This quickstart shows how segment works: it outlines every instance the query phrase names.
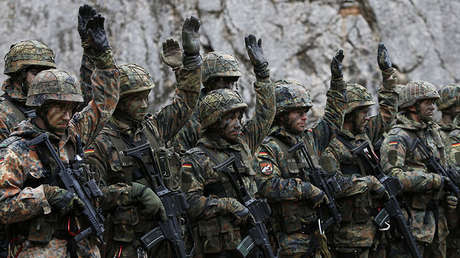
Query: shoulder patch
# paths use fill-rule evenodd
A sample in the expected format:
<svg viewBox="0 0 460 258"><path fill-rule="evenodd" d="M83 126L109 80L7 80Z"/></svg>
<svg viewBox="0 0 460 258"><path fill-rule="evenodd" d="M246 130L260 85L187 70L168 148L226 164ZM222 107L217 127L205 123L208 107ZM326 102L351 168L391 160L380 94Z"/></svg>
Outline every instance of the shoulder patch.
<svg viewBox="0 0 460 258"><path fill-rule="evenodd" d="M453 147L460 147L460 142L456 143L454 143L450 146Z"/></svg>
<svg viewBox="0 0 460 258"><path fill-rule="evenodd" d="M192 163L183 163L182 166L182 168L192 168L193 164L192 166Z"/></svg>
<svg viewBox="0 0 460 258"><path fill-rule="evenodd" d="M400 144L399 143L399 141L391 141L387 143L389 144L387 145L392 146Z"/></svg>
<svg viewBox="0 0 460 258"><path fill-rule="evenodd" d="M271 175L273 172L273 164L269 162L260 162L259 164L262 174L267 175Z"/></svg>

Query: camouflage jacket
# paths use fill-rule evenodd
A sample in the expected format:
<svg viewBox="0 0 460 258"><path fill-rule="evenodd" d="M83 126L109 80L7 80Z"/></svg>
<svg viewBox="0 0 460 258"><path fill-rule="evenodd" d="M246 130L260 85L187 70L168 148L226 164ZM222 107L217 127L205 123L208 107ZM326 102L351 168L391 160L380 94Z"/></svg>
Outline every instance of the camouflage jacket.
<svg viewBox="0 0 460 258"><path fill-rule="evenodd" d="M240 227L232 224L233 218L228 214L218 214L216 204L217 199L224 197L230 197L237 198L236 190L232 188L229 178L215 171L213 167L226 160L232 154L240 157L245 171L238 171L242 176L245 186L249 193L254 196L257 191L257 187L254 179L255 173L252 166L255 152L267 134L275 115L275 102L274 89L270 79L255 82L255 90L257 95L256 112L253 119L249 120L243 127L243 133L235 144L231 144L222 138L204 133L198 142L196 147L188 150L184 158L181 169L182 179L182 187L191 206L189 213L194 221L201 243L198 247L200 252L211 253L217 253L222 251L235 249L241 240Z"/></svg>
<svg viewBox="0 0 460 258"><path fill-rule="evenodd" d="M172 102L154 115L147 115L145 120L135 126L118 120L114 115L97 137L94 143L86 152L88 157L87 161L104 185L113 185L119 183L128 183L135 182L150 185L145 175L141 164L132 157L124 155L122 151L148 142L153 151L163 147L179 131L190 116L197 100L200 84L200 69L188 71L184 69L178 75L177 93ZM145 216L141 214L136 206L117 207L117 212L113 213L109 219L113 224L113 240L121 242L130 243L152 229L157 222L153 220L153 216ZM172 190L180 190L180 179L178 171L180 167L180 159L172 152L168 152L170 169L167 174L163 174L167 186ZM152 166L152 160L150 159L147 166Z"/></svg>
<svg viewBox="0 0 460 258"><path fill-rule="evenodd" d="M190 118L176 135L168 144L168 146L174 147L175 151L179 153L184 154L188 150L194 147L198 141L200 137L201 133L201 125L199 121L199 103L205 95L203 89L200 93L199 99L197 104L194 109L192 116Z"/></svg>
<svg viewBox="0 0 460 258"><path fill-rule="evenodd" d="M366 133L355 135L343 128L330 142L329 145L320 157L320 164L327 172L339 178L343 177L342 181L352 180L351 186L347 188L336 196L336 200L340 213L342 214L343 222L339 228L335 228L333 241L336 247L371 247L376 233L376 228L372 221L372 213L376 206L376 200L382 196L376 193L380 184L376 178L367 174L370 168L366 167L366 163L362 161L352 153L350 147L355 147L366 141L371 143Z"/></svg>
<svg viewBox="0 0 460 258"><path fill-rule="evenodd" d="M4 92L2 96L0 96L0 141L6 139L13 130L20 122L24 120L28 117L27 113L34 110L25 106L26 94L23 93L20 85L16 82L10 78L3 82L2 89Z"/></svg>
<svg viewBox="0 0 460 258"><path fill-rule="evenodd" d="M15 224L15 237L34 243L38 242L45 243L56 239L55 232L66 229L67 223L67 217L53 211L44 194L43 186L50 178L47 171L51 171L51 178L57 165L47 156L42 154L47 152L41 149L42 145L27 147L24 142L31 139L46 131L39 128L29 119L19 123L17 130L13 132L9 138L2 143L1 150L0 173L2 180L0 180L0 221L5 224ZM76 152L76 136L79 135L84 145L88 145L93 142L97 134L102 128L104 122L110 117L116 106L118 99L118 69L111 68L104 70L96 70L92 77L93 87L95 91L95 97L82 112L75 114L69 123L65 135L60 138L50 133L50 139L55 146L60 157L64 164L70 165ZM95 250L91 248L91 252L96 251L91 255L97 255L97 248L93 246ZM78 251L84 252L89 250L84 248ZM23 252L28 252L24 248ZM66 248L65 244L62 248Z"/></svg>
<svg viewBox="0 0 460 258"><path fill-rule="evenodd" d="M448 147L449 151L448 153L449 163L456 168L459 174L460 174L460 116L459 116L454 120L454 124L456 125L455 129L450 132L449 136L450 142L450 146Z"/></svg>
<svg viewBox="0 0 460 258"><path fill-rule="evenodd" d="M433 172L428 171L427 167L423 161L420 151L416 146L415 142L417 138L423 141L431 150L434 156L440 160L442 165L446 166L446 157L444 145L440 135L439 126L433 122L427 123L419 123L406 117L404 114L400 113L397 118L382 144L381 153L381 166L388 175L395 176L399 179L403 186L404 195L401 199L402 203L410 208L411 212L411 224L412 232L417 240L422 242L431 243L435 234L435 220L432 206L430 202L439 197L441 203L444 205L442 195L439 195L437 190L433 190ZM448 233L446 220L444 214L444 206L439 204L438 236L440 240L444 240Z"/></svg>

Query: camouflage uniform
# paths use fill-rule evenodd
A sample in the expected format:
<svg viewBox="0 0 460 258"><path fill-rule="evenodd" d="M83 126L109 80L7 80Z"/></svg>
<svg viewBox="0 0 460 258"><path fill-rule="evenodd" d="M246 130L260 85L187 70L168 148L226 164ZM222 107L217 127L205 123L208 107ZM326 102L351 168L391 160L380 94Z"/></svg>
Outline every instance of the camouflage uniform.
<svg viewBox="0 0 460 258"><path fill-rule="evenodd" d="M369 168L364 167L365 163L356 158L352 153L351 149L366 141L372 146L371 141L365 131L360 134L355 134L343 128L336 132L336 136L330 141L329 145L322 154L320 161L323 168L330 173L353 179L353 185L341 193L337 197L336 201L343 218L342 224L334 229L333 236L331 241L338 257L368 257L370 249L374 241L376 234L376 228L372 221L372 213L375 206L375 199L380 198L384 190L381 185L375 177L367 175ZM343 113L345 115L349 114L358 108L364 107L368 107L374 104L371 96L363 86L349 83L347 86L347 106Z"/></svg>
<svg viewBox="0 0 460 258"><path fill-rule="evenodd" d="M232 188L229 178L213 170L214 166L226 160L232 154L240 157L244 170L236 172L241 174L246 188L253 197L258 190L254 179L255 173L252 166L255 158L254 154L257 148L268 133L275 114L275 99L273 86L268 77L263 79L259 77L254 85L256 96L256 112L254 118L248 121L243 127L242 134L238 138L237 143L232 144L223 138L204 131L195 148L189 149L184 157L181 170L183 189L191 206L189 213L193 220L194 238L200 240L197 244L197 255L202 256L224 255L235 250L242 239L244 225L235 224L234 218L228 213L219 211L218 203L228 199L227 205L232 206L234 201L238 204L236 191ZM206 128L215 123L227 112L240 109L246 109L247 106L237 92L229 89L221 89L210 92L200 103L200 116L202 128Z"/></svg>
<svg viewBox="0 0 460 258"><path fill-rule="evenodd" d="M144 120L137 123L129 123L117 119L118 109L99 135L91 148L87 150L88 156L88 162L94 171L99 175L101 180L107 185L136 182L146 185L150 185L149 181L144 176L141 166L134 158L124 155L122 151L148 142L153 150L166 146L165 143L173 137L185 123L192 112L198 98L200 83L200 71L199 67L193 70L182 69L176 73L178 77L176 95L171 103L155 115L148 114ZM117 254L121 257L137 257L136 248L139 244L138 239L157 225L157 221L151 216L141 214L136 206L122 206L117 208L116 212L110 215L107 221L111 221L110 228L111 232L106 256L111 257ZM153 80L143 68L133 64L120 66L120 103L124 101L123 96L151 90L154 86ZM180 180L178 172L167 171L171 174L164 175L168 187L172 190L180 190L178 184ZM172 160L178 162L172 168L180 167L180 162L173 152L170 152Z"/></svg>
<svg viewBox="0 0 460 258"><path fill-rule="evenodd" d="M297 153L288 153L288 149L299 141L303 141L316 166L318 166L318 149L313 134L324 141L318 141L327 146L327 141L332 136L327 134L334 132L337 125L341 124L341 116L334 116L335 112L330 110L343 110L345 99L343 84L333 82L327 94L328 99L326 107L328 115L313 128L305 131L299 135L292 134L282 126L278 125L272 126L270 133L259 148L257 156L257 176L260 195L268 199L273 211L271 223L281 249L281 256L294 256L311 255L314 250L311 245L313 233L317 231L317 222L318 216L311 199L316 187L311 185L309 181L309 175L301 174L301 169L306 166L306 161ZM278 81L275 88L278 114L297 108L310 108L312 104L310 97L304 86L294 81Z"/></svg>
<svg viewBox="0 0 460 258"><path fill-rule="evenodd" d="M403 208L403 213L409 222L412 233L417 241L420 251L426 257L446 257L446 244L445 240L448 232L444 206L439 204L438 208L432 203L444 200L444 195L441 187L442 181L440 176L429 171L423 161L419 149L413 144L417 138L424 142L431 150L434 156L440 159L442 165L446 165L446 157L444 145L441 138L439 126L432 122L417 122L411 119L405 114L404 109L414 105L419 101L426 99L436 99L440 97L432 84L421 81L408 83L399 93L399 108L403 111L398 114L395 122L382 144L381 153L381 164L386 174L398 177L403 186L403 194L400 199L400 204ZM411 257L399 236L394 234L389 255L393 257ZM434 220L437 214L438 220Z"/></svg>
<svg viewBox="0 0 460 258"><path fill-rule="evenodd" d="M241 76L241 71L240 73L238 62L233 56L217 52L209 52L203 60L202 70L202 80L203 84L216 77L233 77L237 78ZM201 126L199 120L199 113L198 106L197 104L191 117L173 139L169 145L174 147L177 152L182 154L189 149L194 148L199 139L201 132ZM205 86L201 91L198 104L202 100L209 90Z"/></svg>
<svg viewBox="0 0 460 258"><path fill-rule="evenodd" d="M450 165L460 173L460 154L460 150L460 134L459 125L460 115L457 115L451 123L447 124L442 121L440 124L440 134L446 148L446 153ZM460 86L457 84L450 84L439 90L440 99L437 103L439 110L443 112L449 112L448 108L456 107L460 107ZM460 254L460 231L459 229L460 225L458 216L451 216L448 213L448 219L450 232L447 238L447 257L458 257ZM459 181L457 177L457 185ZM459 209L457 207L457 214ZM457 154L459 157L455 157Z"/></svg>
<svg viewBox="0 0 460 258"><path fill-rule="evenodd" d="M27 118L29 114L33 114L33 108L27 107L25 104L27 94L27 90L22 84L23 82L17 80L10 76L2 85L3 94L0 98L0 141L6 139L16 125ZM12 45L5 57L5 69L4 73L9 76L16 75L25 70L29 65L40 66L47 68L56 68L56 65L54 61L55 56L52 50L42 42L35 40L25 40Z"/></svg>
<svg viewBox="0 0 460 258"><path fill-rule="evenodd" d="M1 151L0 172L1 176L0 185L1 200L0 205L0 222L11 225L12 254L16 257L67 257L69 252L67 245L70 237L67 226L68 220L84 223L78 216L64 216L57 212L52 210L50 204L45 196L44 187L55 176L52 172L57 170L56 164L48 156L42 155L48 151L40 146L26 146L25 141L37 136L45 131L34 124L34 119L29 119L20 123L17 129L1 145ZM76 151L76 136L80 136L83 144L89 144L94 140L102 125L110 116L115 108L118 98L118 71L115 67L112 59L111 50L107 51L95 58L98 69L92 78L95 97L83 111L74 115L70 121L65 133L62 137L48 132L51 141L55 146L62 161L67 165L71 165ZM64 72L56 70L48 70L40 73L36 76L29 91L26 106L40 106L47 100L82 102L81 90L73 77ZM99 252L93 237L78 242L76 249L78 256L93 257L99 257ZM51 171L50 177L46 171Z"/></svg>

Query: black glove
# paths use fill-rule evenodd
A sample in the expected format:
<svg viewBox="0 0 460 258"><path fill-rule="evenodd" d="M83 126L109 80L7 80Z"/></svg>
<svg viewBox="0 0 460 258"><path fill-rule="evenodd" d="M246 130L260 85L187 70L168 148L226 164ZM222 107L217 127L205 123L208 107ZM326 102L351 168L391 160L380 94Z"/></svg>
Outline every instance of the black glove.
<svg viewBox="0 0 460 258"><path fill-rule="evenodd" d="M341 49L339 49L336 53L331 62L331 72L332 80L339 79L343 78L343 69L342 62L344 57L343 50Z"/></svg>
<svg viewBox="0 0 460 258"><path fill-rule="evenodd" d="M251 62L252 63L254 67L254 71L257 77L264 78L268 77L269 76L268 63L263 53L262 44L262 39L257 40L255 36L251 34L246 37L245 38L245 43L247 52Z"/></svg>
<svg viewBox="0 0 460 258"><path fill-rule="evenodd" d="M199 19L196 18L192 16L186 19L183 25L182 32L182 44L184 52L183 59L182 58L183 66L187 69L195 69L201 65L200 47L199 33L200 23Z"/></svg>
<svg viewBox="0 0 460 258"><path fill-rule="evenodd" d="M78 16L78 31L80 35L82 46L84 46L88 44L87 24L89 20L97 14L96 10L92 7L88 5L84 4L86 5L80 6Z"/></svg>
<svg viewBox="0 0 460 258"><path fill-rule="evenodd" d="M104 23L105 19L102 15L98 14L90 19L87 24L87 32L89 36L90 40L90 47L95 51L95 55L101 54L102 53L106 50L110 48L107 36L104 27Z"/></svg>
<svg viewBox="0 0 460 258"><path fill-rule="evenodd" d="M70 192L65 189L60 188L56 186L43 185L44 189L45 196L47 200L51 206L53 210L58 212L62 214L67 214L69 211L74 210L76 211L84 209L84 204L75 194Z"/></svg>
<svg viewBox="0 0 460 258"><path fill-rule="evenodd" d="M378 48L378 52L377 59L380 70L384 71L385 70L391 67L392 67L392 63L390 57L388 53L388 51L383 43L379 43Z"/></svg>

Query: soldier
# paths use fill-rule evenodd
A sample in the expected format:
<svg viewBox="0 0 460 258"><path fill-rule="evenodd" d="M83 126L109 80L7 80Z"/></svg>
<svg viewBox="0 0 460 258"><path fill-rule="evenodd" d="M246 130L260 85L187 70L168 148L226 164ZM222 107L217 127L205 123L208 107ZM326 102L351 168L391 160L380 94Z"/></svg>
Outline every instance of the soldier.
<svg viewBox="0 0 460 258"><path fill-rule="evenodd" d="M202 82L204 87L200 94L200 102L206 94L212 90L225 88L232 89L241 75L238 62L233 56L217 52L209 52L203 60L202 77ZM201 127L199 120L199 115L198 106L197 106L191 118L175 137L171 143L179 153L184 153L185 151L194 147L200 137Z"/></svg>
<svg viewBox="0 0 460 258"><path fill-rule="evenodd" d="M405 208L405 216L410 226L412 233L417 241L419 249L424 257L446 257L446 237L448 233L446 217L446 210L455 210L457 203L457 197L444 193L444 185L448 186L450 180L430 170L428 165L421 149L424 146L430 151L430 155L439 160L444 167L447 163L445 148L441 138L439 126L432 121L435 102L440 96L433 85L424 81L412 81L399 91L399 111L396 120L382 144L381 153L381 165L387 174L398 178L403 186L403 194L400 199ZM403 245L399 235L394 234L389 253L390 257L410 257L407 248Z"/></svg>
<svg viewBox="0 0 460 258"><path fill-rule="evenodd" d="M83 206L82 201L74 194L63 188L57 177L59 163L51 157L50 150L42 144L36 145L28 141L43 133L47 134L54 150L65 167L78 164L79 160L76 155L78 148L91 143L102 126L114 110L118 99L118 74L103 26L104 19L101 15L90 18L86 31L91 35L94 52L93 61L97 68L93 77L94 98L82 112L74 114L74 110L83 100L80 88L74 78L64 71L56 70L48 70L38 73L32 82L27 96L26 105L36 109L36 118L31 118L20 123L14 132L1 145L0 173L1 177L0 186L1 199L0 206L0 221L9 225L11 245L10 255L16 257L67 257L74 256L99 257L99 252L93 235L78 242L72 240L80 225L84 230L86 221L77 212ZM131 199L142 196L131 188L126 187L117 192L111 190L111 195L104 195L108 199L104 203L111 205L115 200L126 199L125 195ZM152 191L150 197L155 196ZM84 181L83 177L78 179Z"/></svg>
<svg viewBox="0 0 460 258"><path fill-rule="evenodd" d="M268 199L273 211L271 224L276 234L277 241L281 248L280 253L281 257L313 257L315 253L325 252L323 256L331 255L326 250L318 248L321 240L317 221L319 217L317 213L316 207L327 198L322 190L310 183L309 174L305 174L309 169L305 160L298 151L290 153L288 149L300 142L304 143L316 166L319 167L317 147L313 134L323 139L328 139L332 136L326 134L334 132L336 127L341 124L341 116L330 115L335 113L332 109L341 110L345 100L343 84L333 83L339 78L333 78L330 89L327 94L328 98L326 109L327 116L323 119L312 129L306 130L307 113L312 106L310 96L304 86L294 81L279 81L275 82L276 108L276 116L269 135L259 148L257 158L258 162L256 167L260 195ZM338 69L344 52L340 50L333 59L331 63L331 69ZM327 140L322 142L327 146Z"/></svg>
<svg viewBox="0 0 460 258"><path fill-rule="evenodd" d="M135 64L120 65L120 101L112 117L97 138L93 146L88 151L88 163L106 185L113 185L119 183L130 184L134 182L153 188L158 187L158 182L152 182L143 166L155 166L155 161L150 156L144 165L122 151L148 143L153 150L159 150L179 131L190 116L198 99L201 74L201 58L199 52L199 33L200 21L194 17L185 20L182 33L182 39L184 51L183 66L176 73L178 80L176 94L171 104L165 107L156 115L146 114L148 106L148 96L154 86L153 80L145 69ZM117 211L109 217L111 231L106 253L106 257L136 257L140 252L145 253L138 239L157 226L159 217L144 212L142 207L133 205L118 207ZM177 173L173 173L170 166L167 170L168 174L163 175L167 181L167 185L170 190L180 190L179 185L180 179ZM178 42L168 41L163 46L163 51L168 52L168 46L178 46ZM163 256L167 256L164 248L159 248ZM148 257L156 257L152 250Z"/></svg>
<svg viewBox="0 0 460 258"><path fill-rule="evenodd" d="M370 107L375 103L365 87L352 83L346 83L347 106L343 111L344 119L340 129L336 131L335 136L321 155L320 160L321 166L331 174L352 180L352 185L338 194L336 199L339 210L342 215L342 222L340 226L335 228L330 241L335 253L336 257L369 257L370 250L374 242L374 238L377 230L371 215L376 207L375 200L384 197L385 189L375 177L368 175L369 171L365 166L363 161L353 155L352 149L367 141L373 150L372 143L365 129L373 125L366 117ZM344 83L341 68L339 65L337 70L332 70L332 76ZM380 66L383 59L380 55L387 55L380 44L378 58ZM391 69L389 64L387 68Z"/></svg>
<svg viewBox="0 0 460 258"><path fill-rule="evenodd" d="M16 125L24 119L35 114L33 108L27 107L25 103L28 89L34 77L41 71L52 68L57 68L54 60L55 56L54 52L46 45L43 42L35 40L27 40L16 43L11 46L9 51L5 56L5 67L4 74L8 75L8 79L2 85L3 94L0 98L0 141L6 139Z"/></svg>
<svg viewBox="0 0 460 258"><path fill-rule="evenodd" d="M440 123L440 134L445 146L451 169L456 169L458 174L460 171L460 157L459 152L460 132L459 128L460 112L460 86L457 84L449 84L438 91L440 98L437 102L438 110L442 111L442 119ZM448 220L450 232L447 238L447 257L458 257L460 254L460 234L458 218L455 213L452 214L448 213ZM459 178L457 178L457 185L460 181Z"/></svg>
<svg viewBox="0 0 460 258"><path fill-rule="evenodd" d="M185 155L181 170L183 188L191 207L189 213L193 221L194 239L198 239L197 248L197 257L235 257L236 246L241 242L249 210L237 200L237 190L233 188L228 177L214 170L213 167L228 159L232 154L238 159L241 170L235 173L240 173L244 184L239 187L245 187L252 197L258 191L254 179L255 173L252 167L254 160L254 152L268 133L275 114L275 105L274 90L269 77L268 63L263 54L261 40L257 42L255 36L250 35L245 38L247 51L254 68L257 80L254 85L257 96L255 117L242 126L241 122L242 116L247 107L242 98L236 91L228 89L220 89L212 91L205 96L199 106L201 124L203 131L196 147L189 150Z"/></svg>

